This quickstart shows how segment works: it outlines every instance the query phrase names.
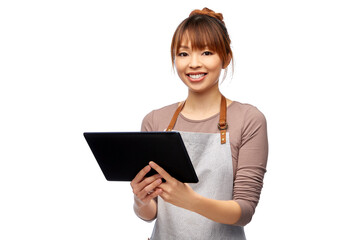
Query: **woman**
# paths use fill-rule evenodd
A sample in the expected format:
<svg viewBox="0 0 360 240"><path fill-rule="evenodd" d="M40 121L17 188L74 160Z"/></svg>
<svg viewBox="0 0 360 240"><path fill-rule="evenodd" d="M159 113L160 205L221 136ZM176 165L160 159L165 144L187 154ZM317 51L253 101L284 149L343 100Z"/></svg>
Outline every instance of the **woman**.
<svg viewBox="0 0 360 240"><path fill-rule="evenodd" d="M131 184L134 194L134 211L140 218L150 221L157 218L151 239L245 239L243 228L251 219L259 199L266 167L268 150L266 121L262 113L253 106L226 99L220 92L218 86L221 70L226 70L232 59L232 52L230 46L230 39L221 13L216 13L209 9L205 8L201 10L195 10L179 25L174 34L171 46L171 57L180 78L188 88L188 96L185 102L173 104L151 112L143 120L142 131L168 131L175 130L180 131L186 147L199 178L199 183L193 184L188 184L180 182L171 176L153 161L136 175ZM152 168L157 171L157 175L145 178L146 173ZM164 183L160 178L166 179Z"/></svg>

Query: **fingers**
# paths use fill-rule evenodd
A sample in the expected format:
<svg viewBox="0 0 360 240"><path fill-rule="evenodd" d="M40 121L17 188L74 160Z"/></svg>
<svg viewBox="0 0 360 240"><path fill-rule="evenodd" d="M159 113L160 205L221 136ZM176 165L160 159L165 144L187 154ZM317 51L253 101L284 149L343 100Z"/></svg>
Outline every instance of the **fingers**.
<svg viewBox="0 0 360 240"><path fill-rule="evenodd" d="M173 179L170 174L169 174L162 168L154 162L152 161L149 162L150 167L157 171L166 181L170 181L173 180Z"/></svg>
<svg viewBox="0 0 360 240"><path fill-rule="evenodd" d="M147 204L152 198L156 197L159 193L159 190L156 194L156 189L162 182L161 176L159 174L155 174L155 175L145 178L144 178L138 183L137 184L135 178L131 184L132 189L133 187L133 192L137 200L138 199L143 204ZM144 175L139 173L139 176Z"/></svg>
<svg viewBox="0 0 360 240"><path fill-rule="evenodd" d="M161 177L159 174L155 174L155 175L148 177L144 179L139 183L137 184L135 188L139 191L144 189L145 187L158 179L162 178Z"/></svg>
<svg viewBox="0 0 360 240"><path fill-rule="evenodd" d="M131 184L131 185L141 182L144 177L151 169L152 168L148 165L146 166L141 170L140 171L135 177L132 181Z"/></svg>
<svg viewBox="0 0 360 240"><path fill-rule="evenodd" d="M136 194L137 194L141 191L146 187L151 184L158 179L161 179L161 175L157 174L154 175L146 178L143 178L141 182L137 183L133 183L133 182L130 184L133 189L133 193Z"/></svg>
<svg viewBox="0 0 360 240"><path fill-rule="evenodd" d="M155 190L162 182L161 178L158 178L158 179L154 181L150 184L143 188L137 195L140 199L144 199L145 198L149 196L147 195L152 195L155 191Z"/></svg>
<svg viewBox="0 0 360 240"><path fill-rule="evenodd" d="M160 195L160 196L164 194L164 191L168 191L171 192L171 188L170 190L166 189L169 187L166 184L164 185L161 178L164 178L167 182L175 184L178 182L173 180L176 180L162 168L154 162L151 162L146 166L138 173L130 184L133 189L133 192L136 198L137 199L144 204L149 204L150 200ZM152 168L159 173L145 178L146 175Z"/></svg>
<svg viewBox="0 0 360 240"><path fill-rule="evenodd" d="M143 202L148 203L146 202L150 202L150 200L158 196L163 193L163 190L159 188L156 188L152 193L148 194L147 195L143 200Z"/></svg>

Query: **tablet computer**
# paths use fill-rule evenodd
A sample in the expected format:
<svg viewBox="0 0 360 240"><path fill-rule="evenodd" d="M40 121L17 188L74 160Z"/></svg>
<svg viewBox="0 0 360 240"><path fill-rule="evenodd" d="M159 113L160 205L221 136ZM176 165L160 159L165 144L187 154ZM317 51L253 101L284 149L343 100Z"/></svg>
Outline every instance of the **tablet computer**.
<svg viewBox="0 0 360 240"><path fill-rule="evenodd" d="M108 181L132 181L139 171L145 167L151 161L155 162L173 177L182 182L193 183L199 182L195 171L179 132L85 132L84 136L105 177ZM150 176L157 173L153 168L146 176Z"/></svg>

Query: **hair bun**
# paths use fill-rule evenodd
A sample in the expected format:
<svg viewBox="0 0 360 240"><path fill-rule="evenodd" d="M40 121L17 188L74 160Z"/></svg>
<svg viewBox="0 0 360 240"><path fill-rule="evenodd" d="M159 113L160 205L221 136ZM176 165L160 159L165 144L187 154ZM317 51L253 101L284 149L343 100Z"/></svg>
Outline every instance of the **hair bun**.
<svg viewBox="0 0 360 240"><path fill-rule="evenodd" d="M216 13L212 10L208 8L205 7L201 10L197 9L192 11L189 16L190 17L194 15L206 15L217 19L225 25L225 22L223 20L223 15L220 13Z"/></svg>

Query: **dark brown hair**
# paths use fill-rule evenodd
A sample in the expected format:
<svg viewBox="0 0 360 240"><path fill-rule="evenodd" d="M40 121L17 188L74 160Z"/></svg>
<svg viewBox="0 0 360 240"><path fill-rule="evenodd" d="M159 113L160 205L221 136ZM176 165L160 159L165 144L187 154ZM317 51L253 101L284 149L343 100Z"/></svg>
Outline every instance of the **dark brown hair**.
<svg viewBox="0 0 360 240"><path fill-rule="evenodd" d="M230 45L231 42L221 13L216 13L208 8L204 8L201 10L195 10L190 13L189 17L184 20L177 28L173 36L171 46L171 54L172 64L174 65L175 58L179 51L180 46L183 40L186 39L190 41L192 48L197 49L202 49L206 47L210 50L214 51L218 54L223 63L223 68L226 68L228 64L229 64L233 57Z"/></svg>

